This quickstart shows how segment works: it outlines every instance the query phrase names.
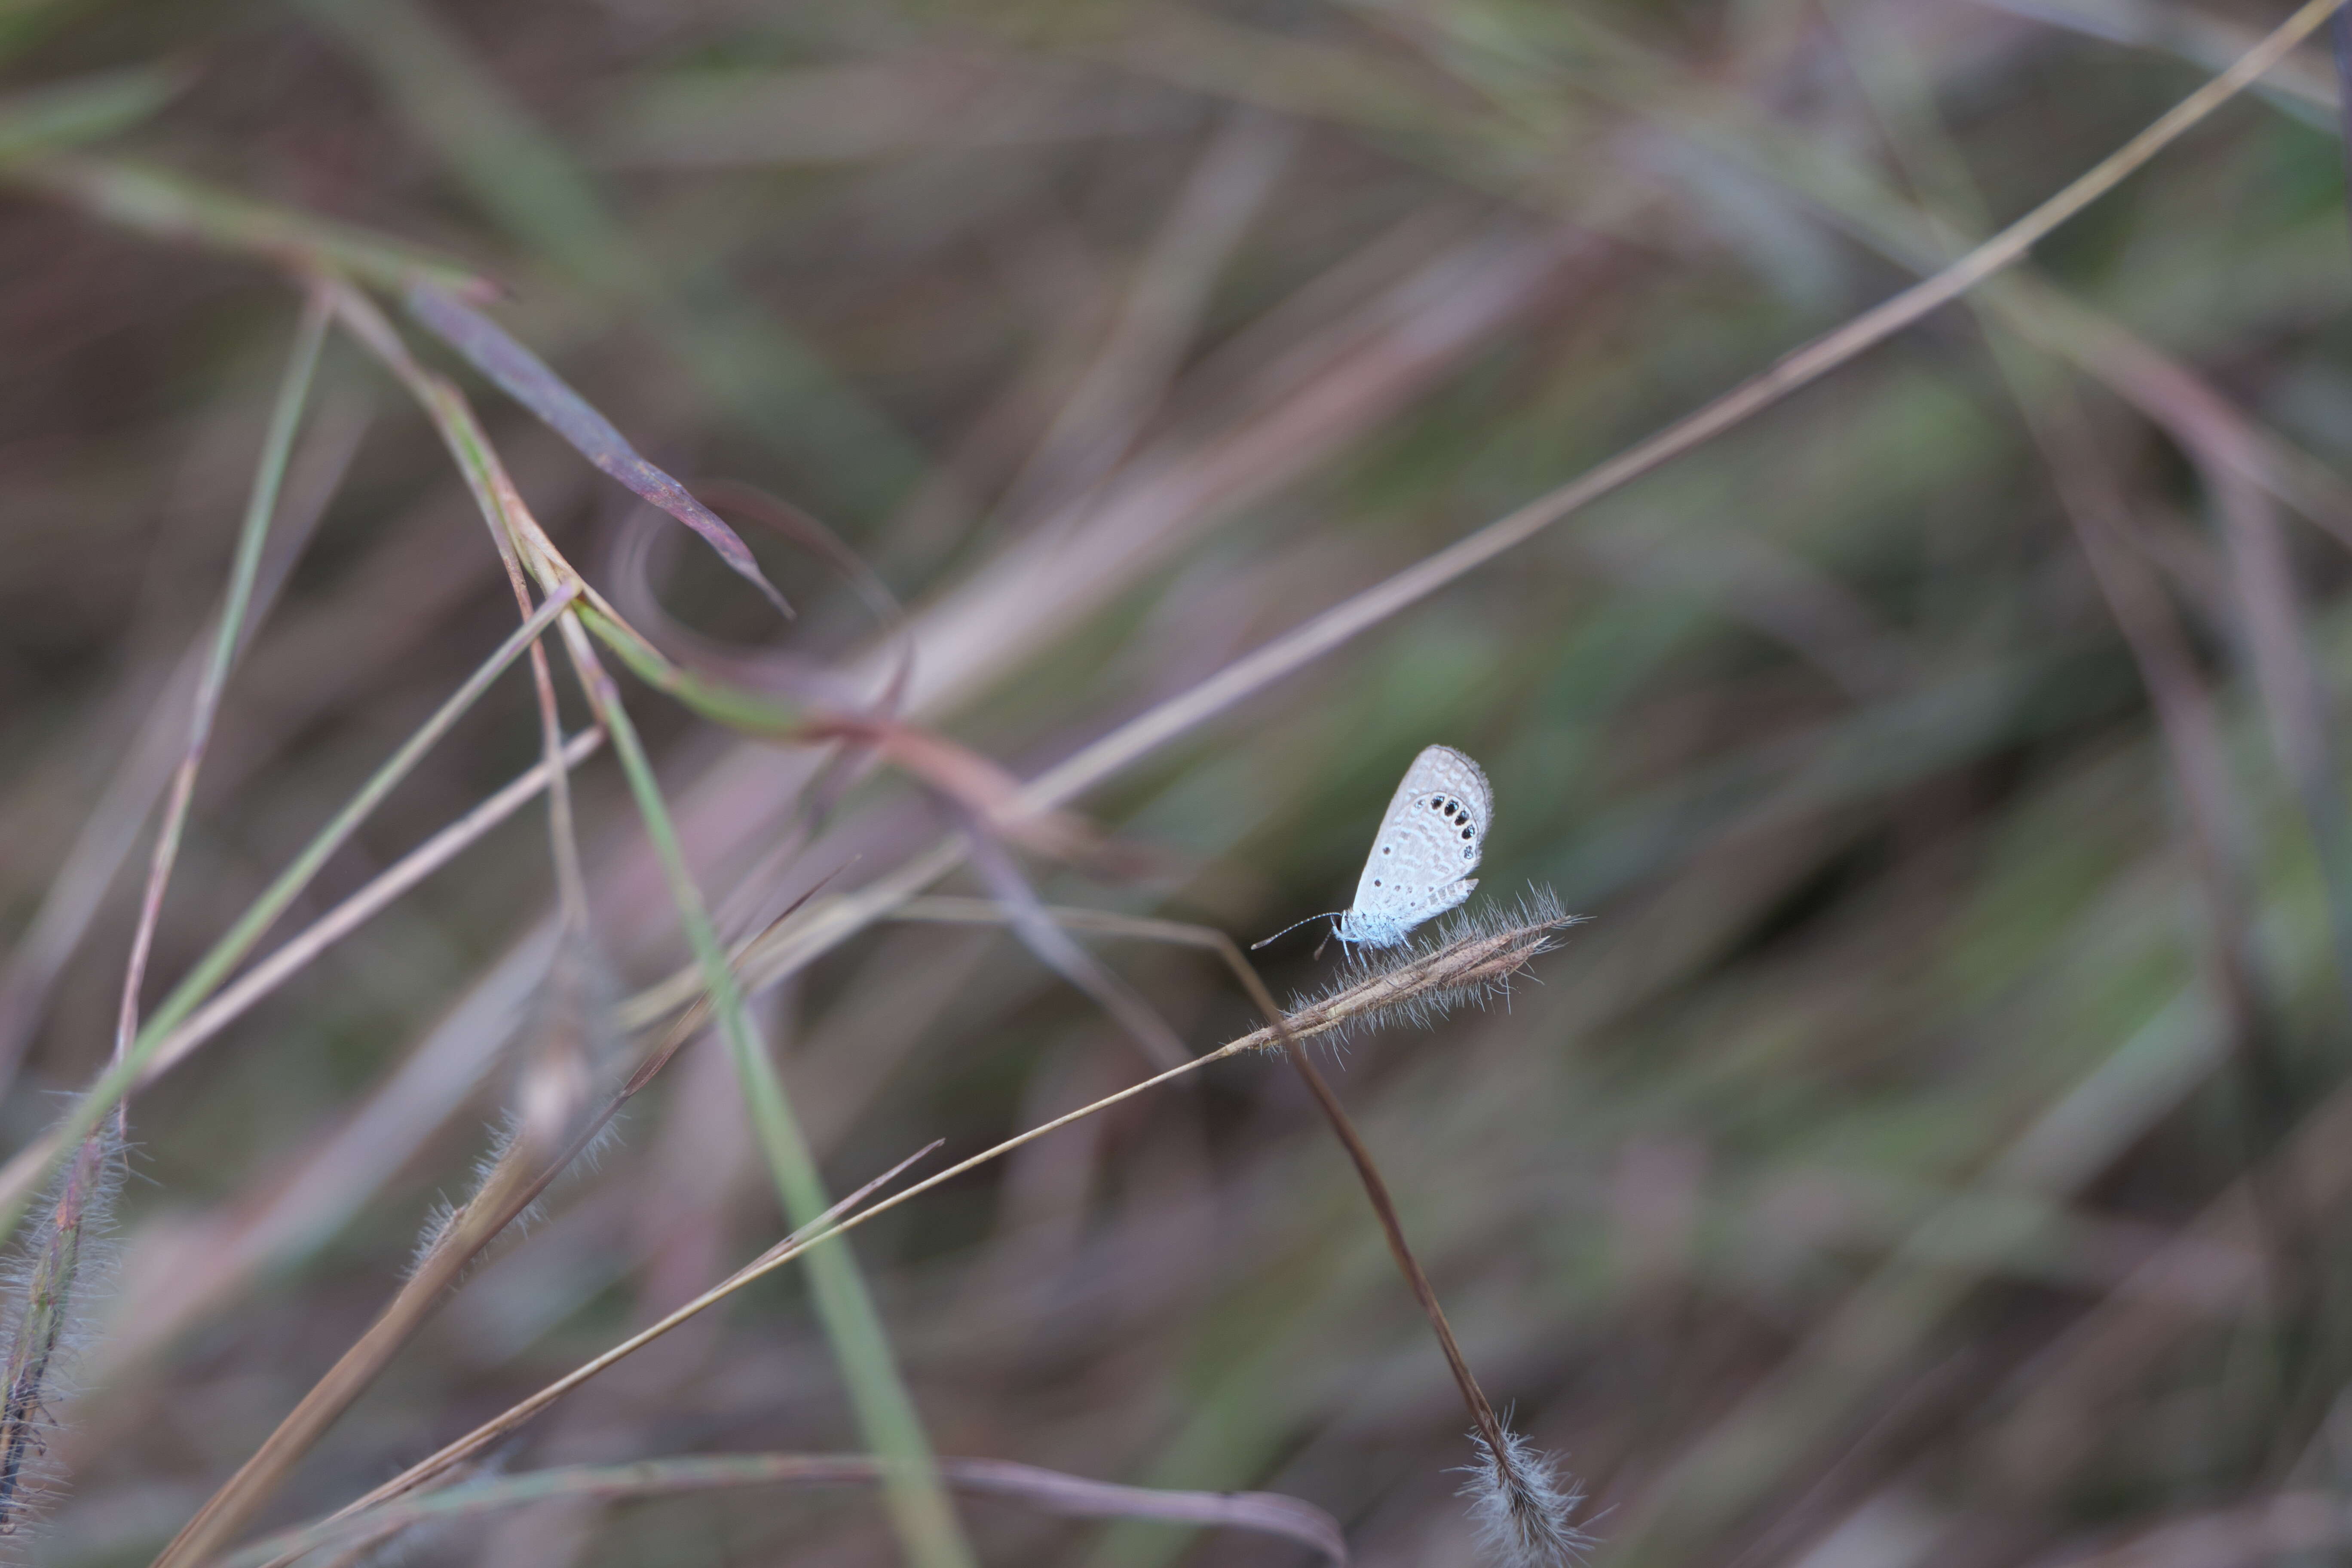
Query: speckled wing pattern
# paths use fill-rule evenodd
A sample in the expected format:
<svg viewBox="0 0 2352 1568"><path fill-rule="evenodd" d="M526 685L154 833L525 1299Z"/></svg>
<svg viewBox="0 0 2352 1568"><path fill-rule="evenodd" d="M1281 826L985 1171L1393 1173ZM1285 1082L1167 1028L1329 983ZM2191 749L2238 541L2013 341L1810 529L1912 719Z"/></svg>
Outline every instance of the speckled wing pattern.
<svg viewBox="0 0 2352 1568"><path fill-rule="evenodd" d="M1408 769L1387 809L1356 890L1353 906L1342 916L1338 933L1344 942L1384 947L1402 942L1413 927L1464 902L1477 883L1468 874L1478 866L1492 812L1492 791L1481 768L1466 755L1444 745L1425 747Z"/></svg>

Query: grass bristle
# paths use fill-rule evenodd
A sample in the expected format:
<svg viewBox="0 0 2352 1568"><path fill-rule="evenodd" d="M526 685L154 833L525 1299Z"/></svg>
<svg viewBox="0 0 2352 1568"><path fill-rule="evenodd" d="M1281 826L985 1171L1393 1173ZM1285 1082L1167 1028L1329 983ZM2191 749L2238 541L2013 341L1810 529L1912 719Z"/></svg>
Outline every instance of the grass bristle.
<svg viewBox="0 0 2352 1568"><path fill-rule="evenodd" d="M1456 1494L1470 1500L1469 1512L1487 1557L1513 1568L1555 1568L1584 1559L1595 1539L1573 1523L1573 1515L1584 1499L1581 1485L1559 1473L1552 1459L1507 1426L1500 1454L1475 1430L1470 1436L1477 1455L1475 1465L1465 1468L1471 1478Z"/></svg>

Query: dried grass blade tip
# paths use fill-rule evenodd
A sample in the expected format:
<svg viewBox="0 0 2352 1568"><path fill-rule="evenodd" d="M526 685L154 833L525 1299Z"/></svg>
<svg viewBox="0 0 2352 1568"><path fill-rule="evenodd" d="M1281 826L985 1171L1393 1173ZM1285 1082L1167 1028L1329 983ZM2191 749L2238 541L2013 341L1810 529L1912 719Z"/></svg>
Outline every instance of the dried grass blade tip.
<svg viewBox="0 0 2352 1568"><path fill-rule="evenodd" d="M614 479L698 533L733 571L755 586L787 617L793 613L779 591L766 579L742 538L674 478L638 454L618 429L531 352L488 318L439 288L422 283L408 289L406 303L409 313Z"/></svg>

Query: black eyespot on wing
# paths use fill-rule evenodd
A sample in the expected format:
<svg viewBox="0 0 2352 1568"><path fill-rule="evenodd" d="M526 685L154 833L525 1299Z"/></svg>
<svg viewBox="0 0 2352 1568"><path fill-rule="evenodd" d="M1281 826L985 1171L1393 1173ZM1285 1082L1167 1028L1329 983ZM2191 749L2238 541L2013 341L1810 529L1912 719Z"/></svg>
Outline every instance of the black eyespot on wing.
<svg viewBox="0 0 2352 1568"><path fill-rule="evenodd" d="M1465 826L1461 833L1462 838L1467 840L1473 837L1473 830Z"/></svg>
<svg viewBox="0 0 2352 1568"><path fill-rule="evenodd" d="M1383 846L1381 852L1385 856L1392 852L1391 847Z"/></svg>
<svg viewBox="0 0 2352 1568"><path fill-rule="evenodd" d="M1382 884L1380 879L1376 879L1374 884L1377 887L1381 886Z"/></svg>

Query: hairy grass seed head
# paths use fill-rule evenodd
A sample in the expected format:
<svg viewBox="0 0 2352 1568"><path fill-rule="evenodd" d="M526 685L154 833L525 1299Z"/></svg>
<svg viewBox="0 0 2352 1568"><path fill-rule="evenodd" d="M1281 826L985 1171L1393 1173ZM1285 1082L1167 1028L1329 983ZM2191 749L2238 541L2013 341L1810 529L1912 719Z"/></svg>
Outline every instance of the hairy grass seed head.
<svg viewBox="0 0 2352 1568"><path fill-rule="evenodd" d="M1573 1477L1562 1478L1549 1457L1534 1447L1525 1437L1504 1426L1502 1450L1498 1453L1481 1433L1472 1431L1477 1462L1464 1468L1471 1478L1456 1494L1470 1500L1469 1511L1483 1547L1492 1559L1514 1568L1556 1568L1582 1560L1594 1539L1571 1521L1584 1496Z"/></svg>
<svg viewBox="0 0 2352 1568"><path fill-rule="evenodd" d="M1510 983L1535 957L1552 949L1555 935L1586 917L1566 915L1550 889L1531 887L1514 907L1491 903L1448 916L1434 934L1390 948L1349 948L1344 968L1320 994L1296 999L1286 1016L1292 1034L1303 1042L1402 1024L1425 1028L1462 1005L1481 1006L1508 997ZM1236 1043L1279 1050L1281 1038L1269 1027Z"/></svg>

